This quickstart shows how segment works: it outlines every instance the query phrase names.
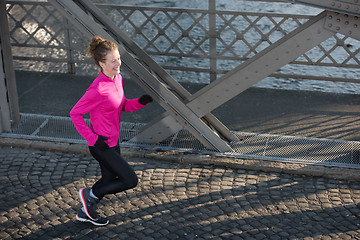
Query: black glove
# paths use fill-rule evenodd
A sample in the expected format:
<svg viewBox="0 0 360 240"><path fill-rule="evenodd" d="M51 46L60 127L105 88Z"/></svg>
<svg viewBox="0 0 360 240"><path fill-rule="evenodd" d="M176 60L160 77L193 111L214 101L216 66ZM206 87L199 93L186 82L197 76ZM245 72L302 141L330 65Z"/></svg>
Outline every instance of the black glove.
<svg viewBox="0 0 360 240"><path fill-rule="evenodd" d="M139 103L143 105L146 105L154 100L152 98L150 95L144 94L146 95L142 95L138 100Z"/></svg>
<svg viewBox="0 0 360 240"><path fill-rule="evenodd" d="M102 151L105 151L110 147L106 144L108 143L104 143L106 142L104 141L108 139L104 137L99 135L97 140L94 146Z"/></svg>

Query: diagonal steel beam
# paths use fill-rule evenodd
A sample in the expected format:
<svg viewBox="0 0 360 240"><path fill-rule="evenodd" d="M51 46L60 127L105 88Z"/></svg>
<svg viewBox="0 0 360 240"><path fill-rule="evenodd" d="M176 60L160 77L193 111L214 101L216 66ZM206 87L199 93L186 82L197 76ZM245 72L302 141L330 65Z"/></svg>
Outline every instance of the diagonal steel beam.
<svg viewBox="0 0 360 240"><path fill-rule="evenodd" d="M213 110L239 94L253 85L271 74L290 62L294 60L306 52L332 36L335 35L335 32L325 29L324 26L327 13L324 11L281 39L239 66L229 72L211 84L205 87L193 95L187 106L192 109L197 108L197 114L201 116Z"/></svg>
<svg viewBox="0 0 360 240"><path fill-rule="evenodd" d="M177 123L194 135L205 147L223 152L232 150L228 144L220 138L218 134L212 129L190 109L179 98L170 88L158 79L156 75L152 74L148 65L146 65L148 62L141 59L137 59L124 48L121 42L112 34L106 31L100 23L95 21L87 13L71 0L50 0L50 3L56 8L81 31L87 36L99 35L105 38L113 41L119 43L119 51L123 60L123 65L145 90L153 96L165 110L167 110Z"/></svg>
<svg viewBox="0 0 360 240"><path fill-rule="evenodd" d="M325 29L324 26L326 16L326 12L324 12L314 17L294 31L281 39L239 66L194 94L188 99L189 101L186 105L200 117L205 115L239 94L253 85L271 74L283 66L294 60L299 56L311 49L335 34L335 32ZM172 124L171 118L165 114L156 121L150 124L139 135L134 137L133 141L141 140L148 142L153 141L152 136L159 134L164 138L169 136L173 133L165 127Z"/></svg>
<svg viewBox="0 0 360 240"><path fill-rule="evenodd" d="M88 0L77 0L82 5L84 10L89 11L97 20L103 24L104 28L106 28L108 32L111 32L114 37L124 44L128 51L130 51L148 67L148 69L155 73L158 80L165 84L169 86L172 92L178 96L181 101L183 101L191 97L191 94L180 84L176 81L145 52L131 39L114 24L110 19L105 16L103 12L92 3ZM227 141L232 141L237 140L237 137L223 124L212 114L208 112L202 119L204 123L208 125L211 129L224 139ZM171 127L172 131L184 129L177 121L172 121L172 125ZM152 140L150 140L155 142L163 140L161 136L158 131L158 134L153 135L149 136ZM144 84L140 80L139 85L141 86ZM137 138L136 141L144 141L138 138ZM133 75L134 79L138 78L134 75Z"/></svg>

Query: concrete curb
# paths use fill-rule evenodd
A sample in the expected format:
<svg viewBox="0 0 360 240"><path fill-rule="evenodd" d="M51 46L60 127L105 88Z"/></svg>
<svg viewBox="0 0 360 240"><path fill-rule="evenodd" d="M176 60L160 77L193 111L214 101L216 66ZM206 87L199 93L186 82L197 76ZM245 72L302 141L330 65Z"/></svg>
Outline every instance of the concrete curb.
<svg viewBox="0 0 360 240"><path fill-rule="evenodd" d="M255 171L274 172L301 175L349 180L360 180L360 169L334 166L329 166L291 162L276 161L252 158L239 158L218 154L210 154L192 153L179 150L159 151L155 149L148 149L140 147L132 147L122 146L121 149L122 155L127 158L146 158L164 161L169 161L187 164L195 164L220 166L229 168L251 170ZM51 151L59 151L63 152L88 155L89 151L87 145L83 143L66 143L18 138L0 137L0 145L21 148L30 148Z"/></svg>

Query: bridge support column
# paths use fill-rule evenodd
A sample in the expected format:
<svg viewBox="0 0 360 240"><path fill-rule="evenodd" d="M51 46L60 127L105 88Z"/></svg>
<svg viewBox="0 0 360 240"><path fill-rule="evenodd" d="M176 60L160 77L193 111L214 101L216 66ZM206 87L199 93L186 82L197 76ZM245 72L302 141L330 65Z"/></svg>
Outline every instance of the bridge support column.
<svg viewBox="0 0 360 240"><path fill-rule="evenodd" d="M5 1L0 1L0 132L7 132L11 131L11 122L15 123L20 121L20 120L17 91L16 86L15 74L13 68L13 62L10 41L9 36L8 23L7 18L6 5Z"/></svg>

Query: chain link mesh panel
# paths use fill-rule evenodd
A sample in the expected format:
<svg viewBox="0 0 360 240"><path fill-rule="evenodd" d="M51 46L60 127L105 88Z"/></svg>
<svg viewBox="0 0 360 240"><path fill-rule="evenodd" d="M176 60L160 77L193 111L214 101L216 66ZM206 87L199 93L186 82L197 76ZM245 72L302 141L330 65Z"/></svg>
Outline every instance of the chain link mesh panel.
<svg viewBox="0 0 360 240"><path fill-rule="evenodd" d="M214 72L221 75L237 66L277 41L307 21L311 16L303 15L225 11L215 11L216 26L210 25L209 19L212 12L208 10L122 6L103 4L96 4L114 23L162 66L172 74L176 74L180 80L201 78L201 81L207 81L209 73ZM88 41L77 31L47 2L37 2L7 1L7 8L11 41L16 69L22 69L38 71L77 72L87 74L97 71L85 55ZM274 77L345 81L356 81L350 72L359 71L360 41L336 33L336 35L299 57L282 69L270 76ZM329 76L315 74L321 72L328 73L327 68L349 68L349 74ZM307 71L302 66L316 66L318 70ZM216 69L210 69L210 61L216 61ZM214 47L217 55L211 56L210 52ZM215 39L215 45L211 45L210 39Z"/></svg>
<svg viewBox="0 0 360 240"><path fill-rule="evenodd" d="M331 165L353 167L360 167L360 143L351 141L310 138L252 133L233 132L238 137L238 141L230 142L233 152L222 153L226 155L247 158L256 158L280 161L286 161L299 162L313 164ZM72 123L70 118L66 117L57 117L44 115L30 114L21 114L21 122L13 127L12 133L2 133L1 136L16 137L57 141L63 142L86 143L77 132ZM168 150L173 149L188 151L193 151L207 153L216 153L207 149L194 137L187 130L182 130L165 140L154 145L149 145L142 143L130 143L126 141L137 134L145 124L141 123L133 123L121 122L120 144L125 145L138 146ZM89 119L85 120L89 125Z"/></svg>

